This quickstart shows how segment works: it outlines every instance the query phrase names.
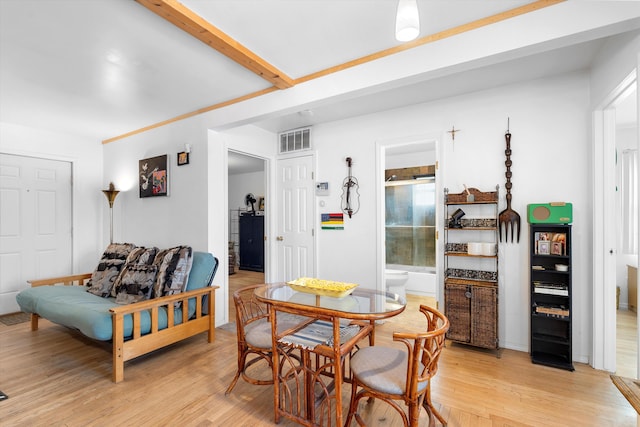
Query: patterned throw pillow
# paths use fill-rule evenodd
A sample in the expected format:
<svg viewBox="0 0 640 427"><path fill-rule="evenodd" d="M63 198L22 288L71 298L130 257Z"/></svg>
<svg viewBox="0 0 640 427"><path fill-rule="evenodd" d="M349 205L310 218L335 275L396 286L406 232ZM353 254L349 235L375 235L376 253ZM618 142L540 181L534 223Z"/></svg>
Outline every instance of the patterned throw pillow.
<svg viewBox="0 0 640 427"><path fill-rule="evenodd" d="M110 296L113 285L121 271L129 254L136 246L127 242L122 244L110 244L104 252L98 265L92 274L92 277L88 283L89 288L87 291L91 293L102 297L106 297Z"/></svg>
<svg viewBox="0 0 640 427"><path fill-rule="evenodd" d="M119 284L115 287L116 295L116 303L121 304L128 304L150 299L158 271L157 265L135 264L128 264L123 270L121 275Z"/></svg>
<svg viewBox="0 0 640 427"><path fill-rule="evenodd" d="M150 265L152 264L159 249L156 247L147 248L143 247L135 247L129 254L126 260L126 264L143 264Z"/></svg>
<svg viewBox="0 0 640 427"><path fill-rule="evenodd" d="M178 294L182 292L186 287L193 260L193 252L191 247L187 246L180 246L159 251L153 264L158 266L158 273L154 290L154 297Z"/></svg>
<svg viewBox="0 0 640 427"><path fill-rule="evenodd" d="M154 247L150 248L140 247L135 247L129 254L125 262L125 268L130 265L151 265L153 262L158 251L158 248ZM113 285L111 289L111 296L116 297L117 293L117 289L121 282L122 276L124 271L124 267L115 280Z"/></svg>

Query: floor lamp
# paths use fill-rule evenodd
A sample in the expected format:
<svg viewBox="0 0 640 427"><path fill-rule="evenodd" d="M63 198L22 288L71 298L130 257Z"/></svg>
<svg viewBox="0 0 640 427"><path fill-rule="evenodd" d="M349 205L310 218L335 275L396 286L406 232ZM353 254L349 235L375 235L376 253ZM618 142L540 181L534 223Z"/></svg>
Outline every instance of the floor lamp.
<svg viewBox="0 0 640 427"><path fill-rule="evenodd" d="M110 182L108 190L102 190L109 203L110 213L110 243L113 244L113 205L117 195L118 195L119 191L115 189L113 182Z"/></svg>

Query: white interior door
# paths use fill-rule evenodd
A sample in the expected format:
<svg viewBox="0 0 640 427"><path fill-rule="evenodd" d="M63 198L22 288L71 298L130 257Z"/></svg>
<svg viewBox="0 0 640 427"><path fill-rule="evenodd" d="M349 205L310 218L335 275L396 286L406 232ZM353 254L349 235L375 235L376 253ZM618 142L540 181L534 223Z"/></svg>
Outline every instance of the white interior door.
<svg viewBox="0 0 640 427"><path fill-rule="evenodd" d="M72 274L72 234L71 185L71 163L68 162L4 154L0 154L0 315L20 311L14 296L21 290L27 287L27 280L68 274Z"/></svg>
<svg viewBox="0 0 640 427"><path fill-rule="evenodd" d="M278 195L277 218L277 248L278 258L277 281L283 281L292 280L299 277L313 277L315 273L314 254L313 204L314 200L313 163L313 155L309 155L277 160L277 191Z"/></svg>

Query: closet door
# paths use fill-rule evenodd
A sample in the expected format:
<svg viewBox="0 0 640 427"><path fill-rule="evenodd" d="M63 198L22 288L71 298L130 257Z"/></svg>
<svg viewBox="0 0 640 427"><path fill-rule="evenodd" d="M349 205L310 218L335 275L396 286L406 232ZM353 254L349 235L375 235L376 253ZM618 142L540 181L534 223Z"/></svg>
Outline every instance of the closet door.
<svg viewBox="0 0 640 427"><path fill-rule="evenodd" d="M46 159L5 154L0 155L0 315L20 311L14 296L21 290L28 287L27 280L66 275L72 273L72 242L71 163Z"/></svg>

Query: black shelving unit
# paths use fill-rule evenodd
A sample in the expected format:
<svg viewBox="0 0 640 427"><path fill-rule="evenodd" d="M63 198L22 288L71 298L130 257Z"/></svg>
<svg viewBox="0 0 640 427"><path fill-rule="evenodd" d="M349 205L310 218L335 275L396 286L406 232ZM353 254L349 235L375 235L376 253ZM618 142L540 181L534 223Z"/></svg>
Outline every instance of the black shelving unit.
<svg viewBox="0 0 640 427"><path fill-rule="evenodd" d="M533 363L574 371L572 352L572 273L571 250L571 224L530 224L530 285L531 317L530 354Z"/></svg>

